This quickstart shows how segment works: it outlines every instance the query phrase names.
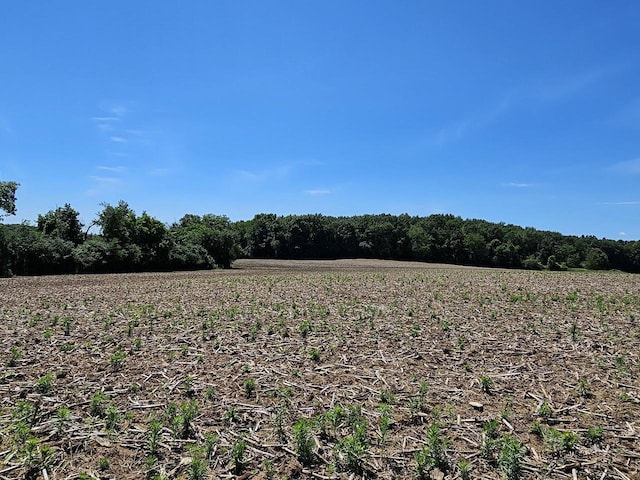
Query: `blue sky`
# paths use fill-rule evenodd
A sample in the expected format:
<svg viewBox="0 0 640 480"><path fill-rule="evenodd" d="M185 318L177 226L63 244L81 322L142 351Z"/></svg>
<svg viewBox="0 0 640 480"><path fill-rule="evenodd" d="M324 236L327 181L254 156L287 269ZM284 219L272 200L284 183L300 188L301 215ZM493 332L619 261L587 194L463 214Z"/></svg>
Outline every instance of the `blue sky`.
<svg viewBox="0 0 640 480"><path fill-rule="evenodd" d="M266 1L91 1L5 2L0 20L0 179L19 181L18 215L6 221L36 220L38 214L71 202L87 223L101 210L100 203L126 200L137 213L144 211L170 224L186 213L226 214L233 220L250 219L257 213L350 215L372 213L421 215L446 213L574 234L640 240L640 3L633 1L602 2L580 1Z"/></svg>

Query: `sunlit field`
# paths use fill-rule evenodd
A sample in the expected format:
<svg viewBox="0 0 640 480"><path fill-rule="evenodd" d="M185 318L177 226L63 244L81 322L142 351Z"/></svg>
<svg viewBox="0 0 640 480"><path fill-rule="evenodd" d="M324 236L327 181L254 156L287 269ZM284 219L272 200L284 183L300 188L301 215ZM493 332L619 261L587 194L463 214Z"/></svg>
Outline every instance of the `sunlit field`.
<svg viewBox="0 0 640 480"><path fill-rule="evenodd" d="M640 276L616 273L510 271L379 261L293 262L243 260L230 271L147 274L0 278L1 379L0 384L0 478L65 479L349 478L636 479L640 474Z"/></svg>

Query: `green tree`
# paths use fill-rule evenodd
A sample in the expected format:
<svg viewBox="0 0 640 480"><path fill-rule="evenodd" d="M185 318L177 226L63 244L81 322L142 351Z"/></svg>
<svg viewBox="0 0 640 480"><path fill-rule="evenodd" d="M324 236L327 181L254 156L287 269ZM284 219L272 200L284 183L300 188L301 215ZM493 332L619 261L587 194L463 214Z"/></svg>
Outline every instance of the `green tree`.
<svg viewBox="0 0 640 480"><path fill-rule="evenodd" d="M25 222L21 224L7 225L3 226L7 259L5 268L7 274L9 269L15 275L31 275L57 273L67 273L73 271L72 249L74 244L58 237L49 237L45 235L36 228Z"/></svg>
<svg viewBox="0 0 640 480"><path fill-rule="evenodd" d="M335 227L336 243L331 254L335 257L344 257L351 258L357 256L359 247L358 233L352 217L340 217L335 219Z"/></svg>
<svg viewBox="0 0 640 480"><path fill-rule="evenodd" d="M9 257L9 253L5 236L5 229L4 225L0 224L0 277L11 276L12 272L10 268Z"/></svg>
<svg viewBox="0 0 640 480"><path fill-rule="evenodd" d="M281 256L289 258L329 258L332 254L336 239L335 228L330 217L328 217L318 214L312 215L293 215L280 218L279 224L280 237L277 244L280 248Z"/></svg>
<svg viewBox="0 0 640 480"><path fill-rule="evenodd" d="M464 238L464 246L467 256L469 262L474 265L483 265L488 263L488 252L487 243L484 237L478 233L467 233Z"/></svg>
<svg viewBox="0 0 640 480"><path fill-rule="evenodd" d="M134 235L133 242L139 247L141 254L141 265L145 268L165 268L168 266L170 246L168 231L164 223L144 212L135 220Z"/></svg>
<svg viewBox="0 0 640 480"><path fill-rule="evenodd" d="M99 264L104 264L107 271L132 271L141 269L142 249L135 243L137 220L135 213L126 202L122 200L115 206L105 203L95 222L101 229L102 237L107 244L100 243L95 245L103 255Z"/></svg>
<svg viewBox="0 0 640 480"><path fill-rule="evenodd" d="M555 271L562 270L566 270L566 267L558 263L558 262L555 255L550 255L547 261L547 269L550 270Z"/></svg>
<svg viewBox="0 0 640 480"><path fill-rule="evenodd" d="M497 240L490 241L489 248L493 251L492 264L498 267L517 268L521 266L521 262L519 252L519 247L510 241L503 243Z"/></svg>
<svg viewBox="0 0 640 480"><path fill-rule="evenodd" d="M77 246L73 250L72 255L78 271L85 272L98 273L110 271L114 262L114 258L119 259L120 256L118 243L107 240L99 236L95 236L90 238L82 244Z"/></svg>
<svg viewBox="0 0 640 480"><path fill-rule="evenodd" d="M592 247L587 252L584 264L585 268L593 270L603 270L609 268L609 260L606 254L602 249L598 248Z"/></svg>
<svg viewBox="0 0 640 480"><path fill-rule="evenodd" d="M107 203L102 204L104 210L98 214L98 218L95 223L101 228L103 237L108 240L117 240L123 245L128 245L133 241L135 233L136 221L136 217L135 213L126 202L121 200L115 207Z"/></svg>
<svg viewBox="0 0 640 480"><path fill-rule="evenodd" d="M636 241L627 243L625 249L625 254L628 259L629 265L629 271L636 272L640 272L640 241Z"/></svg>
<svg viewBox="0 0 640 480"><path fill-rule="evenodd" d="M239 254L238 234L227 217L209 214L202 216L187 214L176 224L171 227L174 244L172 255L174 266L180 266L180 261L189 260L195 263L182 266L189 268L201 268L204 264L213 267L230 268L232 262Z"/></svg>
<svg viewBox="0 0 640 480"><path fill-rule="evenodd" d="M10 215L16 215L16 191L19 185L18 183L11 181L0 181L0 220L3 216ZM4 211L6 215L2 215L2 211Z"/></svg>
<svg viewBox="0 0 640 480"><path fill-rule="evenodd" d="M259 214L254 216L250 223L251 224L248 233L248 243L246 250L249 255L258 258L274 258L278 256L280 252L280 243L279 239L280 223L278 217L274 214Z"/></svg>
<svg viewBox="0 0 640 480"><path fill-rule="evenodd" d="M37 226L38 230L47 235L58 237L64 240L69 241L76 245L82 243L83 239L83 231L82 233L83 224L78 220L79 212L75 210L68 203L64 206L50 211L43 215L38 215Z"/></svg>
<svg viewBox="0 0 640 480"><path fill-rule="evenodd" d="M430 258L431 238L426 232L423 227L418 224L413 224L408 231L408 236L410 240L413 257L417 260L426 260Z"/></svg>
<svg viewBox="0 0 640 480"><path fill-rule="evenodd" d="M395 244L397 240L394 225L388 216L375 216L370 218L366 229L364 233L365 234L366 242L369 246L368 256L376 258L383 258L387 259L395 257L394 252Z"/></svg>
<svg viewBox="0 0 640 480"><path fill-rule="evenodd" d="M15 203L16 199L15 193L19 185L15 182L6 182L0 181L0 221L4 218L3 211L8 215L15 215L16 211ZM4 226L0 224L0 276L8 276L12 274L10 266L10 256L5 233Z"/></svg>

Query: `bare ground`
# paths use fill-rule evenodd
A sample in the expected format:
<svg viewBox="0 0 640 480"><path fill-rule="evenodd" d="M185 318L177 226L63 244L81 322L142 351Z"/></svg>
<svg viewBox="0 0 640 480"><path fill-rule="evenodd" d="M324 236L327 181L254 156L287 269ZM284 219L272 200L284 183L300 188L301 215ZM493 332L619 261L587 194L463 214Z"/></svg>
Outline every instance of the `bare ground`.
<svg viewBox="0 0 640 480"><path fill-rule="evenodd" d="M283 262L242 260L230 271L0 279L0 434L0 478L103 479L172 478L443 478L464 478L467 468L471 478L547 478L640 479L640 276L612 273L524 272L368 260Z"/></svg>

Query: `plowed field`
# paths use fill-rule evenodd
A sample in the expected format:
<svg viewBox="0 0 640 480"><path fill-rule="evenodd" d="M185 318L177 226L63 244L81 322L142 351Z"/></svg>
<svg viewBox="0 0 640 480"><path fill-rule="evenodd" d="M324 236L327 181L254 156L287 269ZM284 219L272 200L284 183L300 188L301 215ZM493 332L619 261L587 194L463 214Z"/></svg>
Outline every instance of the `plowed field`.
<svg viewBox="0 0 640 480"><path fill-rule="evenodd" d="M640 479L640 277L618 273L506 271L391 262L347 261L325 262L243 261L231 271L0 279L0 478L67 479L345 478Z"/></svg>

